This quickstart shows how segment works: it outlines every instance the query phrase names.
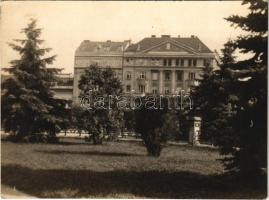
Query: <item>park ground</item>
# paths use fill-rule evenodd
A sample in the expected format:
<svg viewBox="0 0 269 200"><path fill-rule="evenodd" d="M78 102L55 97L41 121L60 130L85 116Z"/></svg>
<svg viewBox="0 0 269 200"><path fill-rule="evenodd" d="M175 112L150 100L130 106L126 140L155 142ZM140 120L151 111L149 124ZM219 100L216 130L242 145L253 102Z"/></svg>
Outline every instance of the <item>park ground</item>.
<svg viewBox="0 0 269 200"><path fill-rule="evenodd" d="M165 146L159 158L148 157L146 150L141 142L128 142L124 141L112 142L106 142L102 145L93 145L85 143L82 139L62 139L61 144L35 144L19 143L17 144L2 140L1 145L1 183L2 195L17 195L47 198L266 198L266 185L263 180L253 183L241 183L237 181L232 177L227 176L223 176L224 169L219 160L218 150L204 147L195 147L188 145L169 145Z"/></svg>

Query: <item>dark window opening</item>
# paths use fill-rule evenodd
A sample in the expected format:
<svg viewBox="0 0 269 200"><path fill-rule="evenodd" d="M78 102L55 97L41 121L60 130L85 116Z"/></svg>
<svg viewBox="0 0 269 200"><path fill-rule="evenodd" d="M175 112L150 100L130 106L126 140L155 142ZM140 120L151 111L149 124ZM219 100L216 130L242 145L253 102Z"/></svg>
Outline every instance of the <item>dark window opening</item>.
<svg viewBox="0 0 269 200"><path fill-rule="evenodd" d="M179 59L176 59L176 66L179 66Z"/></svg>
<svg viewBox="0 0 269 200"><path fill-rule="evenodd" d="M131 91L131 86L129 85L126 86L126 91L129 92Z"/></svg>
<svg viewBox="0 0 269 200"><path fill-rule="evenodd" d="M184 66L184 59L181 59L181 66Z"/></svg>
<svg viewBox="0 0 269 200"><path fill-rule="evenodd" d="M191 66L192 64L192 60L190 59L188 59L188 66Z"/></svg>
<svg viewBox="0 0 269 200"><path fill-rule="evenodd" d="M170 73L169 72L165 72L165 80L170 80Z"/></svg>
<svg viewBox="0 0 269 200"><path fill-rule="evenodd" d="M197 64L197 60L195 58L193 61L193 66L196 66Z"/></svg>
<svg viewBox="0 0 269 200"><path fill-rule="evenodd" d="M163 65L166 66L167 64L167 60L165 58L163 61Z"/></svg>
<svg viewBox="0 0 269 200"><path fill-rule="evenodd" d="M183 73L184 72L180 71L178 72L177 73L177 81L182 81L183 79Z"/></svg>

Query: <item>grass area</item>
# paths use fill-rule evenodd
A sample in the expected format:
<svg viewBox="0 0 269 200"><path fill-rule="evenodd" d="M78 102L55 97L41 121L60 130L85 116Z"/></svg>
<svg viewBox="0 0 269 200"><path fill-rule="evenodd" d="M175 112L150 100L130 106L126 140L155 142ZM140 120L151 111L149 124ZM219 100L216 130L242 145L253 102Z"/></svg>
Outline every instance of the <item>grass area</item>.
<svg viewBox="0 0 269 200"><path fill-rule="evenodd" d="M96 146L82 142L84 141L73 139L69 139L60 144L16 144L4 141L1 142L2 172L2 193L4 188L14 188L26 194L38 197L55 198L157 198L264 198L266 195L266 186L251 184L247 186L241 184L229 178L222 176L223 170L221 163L217 160L219 156L217 151L212 149L187 146L175 146L171 145L164 148L159 158L148 157L145 149L140 142L109 142Z"/></svg>

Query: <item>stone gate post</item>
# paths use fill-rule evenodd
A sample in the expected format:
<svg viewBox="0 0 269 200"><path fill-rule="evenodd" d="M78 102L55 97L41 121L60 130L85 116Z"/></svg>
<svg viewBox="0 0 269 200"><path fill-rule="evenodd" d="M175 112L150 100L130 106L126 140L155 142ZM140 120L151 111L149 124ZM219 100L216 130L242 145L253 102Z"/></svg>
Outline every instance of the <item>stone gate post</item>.
<svg viewBox="0 0 269 200"><path fill-rule="evenodd" d="M191 124L189 135L189 143L193 145L199 145L200 143L201 126L201 117L193 117Z"/></svg>

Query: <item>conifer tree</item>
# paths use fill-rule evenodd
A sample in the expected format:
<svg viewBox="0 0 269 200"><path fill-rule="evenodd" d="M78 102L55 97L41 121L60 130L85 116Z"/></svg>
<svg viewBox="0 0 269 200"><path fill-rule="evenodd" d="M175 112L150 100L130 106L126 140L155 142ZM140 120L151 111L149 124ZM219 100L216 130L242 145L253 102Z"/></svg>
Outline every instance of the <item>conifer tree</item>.
<svg viewBox="0 0 269 200"><path fill-rule="evenodd" d="M201 134L200 136L202 140L207 140L211 138L214 133L215 129L214 124L212 123L216 118L218 114L217 110L212 109L218 104L217 98L218 98L219 89L219 85L217 85L214 81L214 74L212 66L208 63L206 63L206 65L203 69L203 71L201 76L197 81L199 82L199 86L193 87L191 91L191 95L193 99L193 110L190 110L189 114L193 116L202 116Z"/></svg>
<svg viewBox="0 0 269 200"><path fill-rule="evenodd" d="M159 109L160 108L160 101L157 97L156 100L155 105L154 107L158 108L158 109L152 108L148 108L146 103L148 100L150 96L145 96L141 98L141 106L139 109L135 109L134 111L135 121L135 131L140 134L143 140L149 156L159 157L161 153L162 147L162 143L165 142L167 130L167 127L164 127L165 123L167 124L167 120L164 115L168 113L168 104L166 99L163 99L163 108L165 109ZM166 130L163 129L166 128Z"/></svg>
<svg viewBox="0 0 269 200"><path fill-rule="evenodd" d="M236 86L236 81L231 70L231 66L234 64L235 60L233 44L230 38L221 50L220 61L221 61L218 69L214 71L212 78L213 82L218 90L216 90L214 96L216 101L208 112L215 111L215 118L211 120L211 125L214 127L211 133L210 137L213 143L218 146L221 154L230 156L231 152L236 149L238 138L235 133L233 127L235 122L234 119L235 115L234 110L231 106L238 100L237 96L234 93L234 89ZM222 159L227 171L230 171L229 163L227 156Z"/></svg>
<svg viewBox="0 0 269 200"><path fill-rule="evenodd" d="M194 88L194 105L196 105L195 112L200 114L203 118L202 129L202 133L205 132L212 138L214 143L220 147L220 153L228 156L223 159L226 169L230 172L235 172L244 175L248 175L244 177L252 178L261 173L261 168L266 167L267 139L267 62L267 16L268 18L267 2L260 0L251 1L245 0L242 4L249 4L250 13L245 17L235 15L227 18L234 25L248 32L246 36L239 36L235 41L231 40L226 43L222 52L220 68L213 72L205 70L201 84L196 88ZM233 52L238 49L243 53L252 53L251 57L247 59L239 61L234 60Z"/></svg>
<svg viewBox="0 0 269 200"><path fill-rule="evenodd" d="M242 53L249 53L251 54L250 58L240 61L235 62L231 67L233 74L233 78L236 80L233 84L233 93L235 94L238 100L233 103L234 112L236 113L233 128L237 138L235 146L237 150L232 150L231 152L233 156L230 161L229 169L234 171L238 171L243 174L253 175L254 176L260 173L262 167L266 167L267 154L267 67L268 51L267 47L268 29L268 2L261 0L244 0L242 4L248 4L250 12L246 17L235 15L231 16L226 19L234 26L247 32L247 34L236 38L233 42L233 48L238 50Z"/></svg>
<svg viewBox="0 0 269 200"><path fill-rule="evenodd" d="M36 27L36 20L31 19L29 24L22 31L27 38L14 40L22 45L18 45L11 42L10 46L19 53L20 59L11 61L11 67L6 69L12 76L2 83L2 89L3 91L1 104L2 126L5 131L13 133L16 139L20 140L27 136L47 132L50 136L55 137L56 132L59 131L62 123L62 115L65 103L64 101L53 99L53 93L50 89L51 84L56 80L55 75L59 70L51 68L47 68L47 65L53 63L55 56L45 57L43 56L51 50L48 48L41 48L40 46L44 41L40 39L41 29Z"/></svg>

